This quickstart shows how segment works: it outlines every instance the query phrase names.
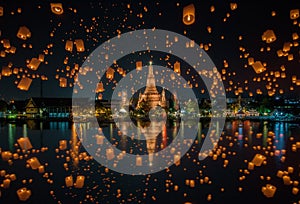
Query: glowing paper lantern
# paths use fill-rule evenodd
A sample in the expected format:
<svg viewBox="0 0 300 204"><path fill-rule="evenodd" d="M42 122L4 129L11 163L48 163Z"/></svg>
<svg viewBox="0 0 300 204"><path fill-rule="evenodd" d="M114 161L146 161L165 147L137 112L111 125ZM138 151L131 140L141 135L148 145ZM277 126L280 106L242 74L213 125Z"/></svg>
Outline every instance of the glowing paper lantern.
<svg viewBox="0 0 300 204"><path fill-rule="evenodd" d="M69 40L67 40L65 46L65 50L70 51L68 52L72 52L73 48L73 42Z"/></svg>
<svg viewBox="0 0 300 204"><path fill-rule="evenodd" d="M265 41L267 42L265 43L271 43L275 41L276 40L276 36L273 30L268 30L264 32L262 36L262 40Z"/></svg>
<svg viewBox="0 0 300 204"><path fill-rule="evenodd" d="M137 70L141 71L142 69L142 61L137 61L136 64L136 70Z"/></svg>
<svg viewBox="0 0 300 204"><path fill-rule="evenodd" d="M11 47L10 42L8 39L3 39L2 42L3 46L5 49L9 49Z"/></svg>
<svg viewBox="0 0 300 204"><path fill-rule="evenodd" d="M12 153L8 151L3 151L2 153L1 151L1 156L3 161L7 161L12 158Z"/></svg>
<svg viewBox="0 0 300 204"><path fill-rule="evenodd" d="M63 77L60 77L59 82L59 86L63 88L67 87L67 79Z"/></svg>
<svg viewBox="0 0 300 204"><path fill-rule="evenodd" d="M97 84L96 93L104 92L105 88L104 90L103 83L101 82Z"/></svg>
<svg viewBox="0 0 300 204"><path fill-rule="evenodd" d="M270 184L268 184L264 187L262 187L262 192L265 196L269 198L273 197L275 193L277 188L274 186Z"/></svg>
<svg viewBox="0 0 300 204"><path fill-rule="evenodd" d="M256 154L252 161L252 163L256 166L261 166L264 161L265 159L266 161L266 157L260 154Z"/></svg>
<svg viewBox="0 0 300 204"><path fill-rule="evenodd" d="M230 3L230 7L232 11L233 10L237 9L237 3Z"/></svg>
<svg viewBox="0 0 300 204"><path fill-rule="evenodd" d="M190 25L194 23L195 21L195 9L194 4L191 4L183 8L183 17L182 19L184 24L186 25Z"/></svg>
<svg viewBox="0 0 300 204"><path fill-rule="evenodd" d="M38 169L41 165L39 161L36 157L32 157L31 159L27 160L27 162L33 170L34 170Z"/></svg>
<svg viewBox="0 0 300 204"><path fill-rule="evenodd" d="M294 9L290 11L290 19L294 20L295 19L299 18L299 9Z"/></svg>
<svg viewBox="0 0 300 204"><path fill-rule="evenodd" d="M75 184L76 189L77 188L82 188L84 186L85 176L77 176Z"/></svg>
<svg viewBox="0 0 300 204"><path fill-rule="evenodd" d="M30 62L29 63L28 65L27 63L27 67L33 70L37 70L41 62L36 58L32 58Z"/></svg>
<svg viewBox="0 0 300 204"><path fill-rule="evenodd" d="M17 189L17 194L20 201L25 201L29 199L31 195L31 191L24 187L25 188L22 188L18 190Z"/></svg>
<svg viewBox="0 0 300 204"><path fill-rule="evenodd" d="M2 6L0 8L0 16L3 16L4 12L4 10Z"/></svg>
<svg viewBox="0 0 300 204"><path fill-rule="evenodd" d="M74 43L76 46L77 52L84 52L85 50L84 43L82 39L76 39Z"/></svg>
<svg viewBox="0 0 300 204"><path fill-rule="evenodd" d="M176 61L174 64L174 72L178 73L179 75L181 71L180 68L180 62Z"/></svg>
<svg viewBox="0 0 300 204"><path fill-rule="evenodd" d="M70 187L73 186L73 177L71 176L69 176L65 178L65 181L66 187Z"/></svg>
<svg viewBox="0 0 300 204"><path fill-rule="evenodd" d="M64 12L63 9L62 4L60 3L50 3L51 9L51 11L55 14L60 15Z"/></svg>
<svg viewBox="0 0 300 204"><path fill-rule="evenodd" d="M4 76L10 76L12 74L12 70L7 66L3 66L2 68L1 75Z"/></svg>
<svg viewBox="0 0 300 204"><path fill-rule="evenodd" d="M32 149L32 145L28 137L21 137L23 138L19 138L17 141L17 142L22 150L28 150Z"/></svg>
<svg viewBox="0 0 300 204"><path fill-rule="evenodd" d="M17 88L21 90L28 91L30 86L32 82L32 79L25 77L23 78L22 78L17 87Z"/></svg>
<svg viewBox="0 0 300 204"><path fill-rule="evenodd" d="M261 62L262 61L257 61L253 63L252 66L255 72L258 74L263 72L267 70L266 69Z"/></svg>
<svg viewBox="0 0 300 204"><path fill-rule="evenodd" d="M59 143L59 149L61 150L63 150L67 149L67 140L60 140Z"/></svg>
<svg viewBox="0 0 300 204"><path fill-rule="evenodd" d="M106 78L110 80L114 78L114 72L115 72L113 68L109 67L106 72Z"/></svg>
<svg viewBox="0 0 300 204"><path fill-rule="evenodd" d="M21 26L18 31L17 36L19 38L23 40L27 40L26 39L31 37L31 33L29 29L25 26Z"/></svg>

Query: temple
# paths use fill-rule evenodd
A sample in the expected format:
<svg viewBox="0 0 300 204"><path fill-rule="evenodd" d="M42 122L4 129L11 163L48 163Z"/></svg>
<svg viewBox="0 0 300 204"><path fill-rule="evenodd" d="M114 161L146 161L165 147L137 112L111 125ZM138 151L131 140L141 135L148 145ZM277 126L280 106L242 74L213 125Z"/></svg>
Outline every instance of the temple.
<svg viewBox="0 0 300 204"><path fill-rule="evenodd" d="M137 107L137 108L141 107L141 103L145 101L148 105L150 109L155 107L158 106L165 108L167 107L167 103L165 94L165 90L163 89L161 94L158 93L155 82L155 78L154 76L152 63L150 62L149 70L147 78L147 81L146 88L143 94L140 93L139 96Z"/></svg>

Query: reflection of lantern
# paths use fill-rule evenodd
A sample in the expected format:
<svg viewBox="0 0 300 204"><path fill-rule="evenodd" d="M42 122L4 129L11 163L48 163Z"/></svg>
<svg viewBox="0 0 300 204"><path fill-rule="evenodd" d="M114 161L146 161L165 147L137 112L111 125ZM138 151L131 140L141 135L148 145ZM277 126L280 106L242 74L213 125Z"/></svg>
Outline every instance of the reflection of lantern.
<svg viewBox="0 0 300 204"><path fill-rule="evenodd" d="M290 17L291 19L295 19L299 18L299 9L294 9L290 11Z"/></svg>
<svg viewBox="0 0 300 204"><path fill-rule="evenodd" d="M176 61L174 64L174 72L178 73L179 75L181 71L180 68L180 62Z"/></svg>
<svg viewBox="0 0 300 204"><path fill-rule="evenodd" d="M51 9L51 11L55 14L59 15L63 13L63 8L61 3L50 3Z"/></svg>
<svg viewBox="0 0 300 204"><path fill-rule="evenodd" d="M84 43L82 39L76 39L74 43L76 46L77 52L84 52L85 50Z"/></svg>
<svg viewBox="0 0 300 204"><path fill-rule="evenodd" d="M140 70L138 71L142 70L142 61L137 61L136 64L136 70Z"/></svg>
<svg viewBox="0 0 300 204"><path fill-rule="evenodd" d="M41 61L36 58L32 58L28 65L26 66L29 68L33 70L37 70L41 62L39 62Z"/></svg>
<svg viewBox="0 0 300 204"><path fill-rule="evenodd" d="M73 48L73 42L69 40L67 40L65 46L65 50L72 52Z"/></svg>
<svg viewBox="0 0 300 204"><path fill-rule="evenodd" d="M258 74L263 72L267 70L266 69L260 61L256 61L256 62L252 64L252 66L255 72Z"/></svg>
<svg viewBox="0 0 300 204"><path fill-rule="evenodd" d="M194 23L195 21L195 8L193 4L191 4L183 8L183 19L182 19L184 24L186 25L190 25Z"/></svg>
<svg viewBox="0 0 300 204"><path fill-rule="evenodd" d="M275 41L276 40L276 36L273 30L268 30L264 32L262 36L262 40L265 41L267 42L265 43L271 43Z"/></svg>
<svg viewBox="0 0 300 204"><path fill-rule="evenodd" d="M26 39L31 37L31 33L29 29L25 26L21 26L18 31L17 36L17 37L21 39L26 40Z"/></svg>
<svg viewBox="0 0 300 204"><path fill-rule="evenodd" d="M115 73L114 68L113 70L110 66L107 70L106 75L107 79L111 79L110 80L114 78L114 71Z"/></svg>

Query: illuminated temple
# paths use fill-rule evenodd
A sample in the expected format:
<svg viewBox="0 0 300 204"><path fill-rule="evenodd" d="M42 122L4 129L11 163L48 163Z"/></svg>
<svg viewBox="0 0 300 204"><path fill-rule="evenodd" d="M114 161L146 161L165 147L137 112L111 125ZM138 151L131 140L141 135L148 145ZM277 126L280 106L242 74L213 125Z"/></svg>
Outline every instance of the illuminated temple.
<svg viewBox="0 0 300 204"><path fill-rule="evenodd" d="M155 107L158 106L162 106L160 107L165 108L167 107L167 103L164 89L163 89L161 94L158 92L156 87L155 80L152 63L150 63L149 70L147 78L147 81L146 88L143 94L140 93L139 96L137 107L137 108L141 107L141 103L145 101L148 105L150 109Z"/></svg>

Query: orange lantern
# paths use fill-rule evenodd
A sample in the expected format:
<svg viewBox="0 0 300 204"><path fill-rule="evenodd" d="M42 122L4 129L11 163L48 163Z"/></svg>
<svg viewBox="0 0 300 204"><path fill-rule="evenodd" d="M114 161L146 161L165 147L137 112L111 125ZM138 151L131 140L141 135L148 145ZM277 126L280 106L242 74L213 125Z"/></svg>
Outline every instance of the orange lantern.
<svg viewBox="0 0 300 204"><path fill-rule="evenodd" d="M31 33L29 29L25 26L21 26L18 31L17 36L19 38L23 40L27 40L26 39L31 37Z"/></svg>
<svg viewBox="0 0 300 204"><path fill-rule="evenodd" d="M195 21L195 9L194 4L191 4L183 8L183 17L182 19L184 24L186 25L190 25L194 23Z"/></svg>
<svg viewBox="0 0 300 204"><path fill-rule="evenodd" d="M60 3L50 3L51 9L51 11L55 14L60 15L64 12L63 9L62 4Z"/></svg>
<svg viewBox="0 0 300 204"><path fill-rule="evenodd" d="M32 79L25 77L26 78L22 78L17 87L17 88L21 90L28 91L30 86L32 82Z"/></svg>
<svg viewBox="0 0 300 204"><path fill-rule="evenodd" d="M76 39L74 44L76 45L77 52L84 52L85 50L84 43L82 39Z"/></svg>

